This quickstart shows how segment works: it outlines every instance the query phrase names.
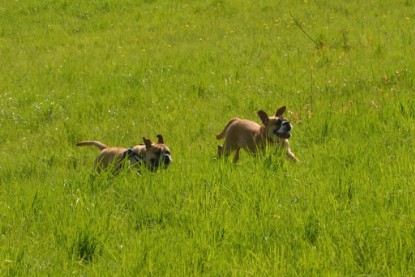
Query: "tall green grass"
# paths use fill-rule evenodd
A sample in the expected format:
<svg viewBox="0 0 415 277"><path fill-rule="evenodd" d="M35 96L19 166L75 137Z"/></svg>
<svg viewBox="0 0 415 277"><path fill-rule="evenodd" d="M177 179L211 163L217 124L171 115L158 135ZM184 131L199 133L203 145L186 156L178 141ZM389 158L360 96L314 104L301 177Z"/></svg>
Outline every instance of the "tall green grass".
<svg viewBox="0 0 415 277"><path fill-rule="evenodd" d="M217 1L23 1L5 1L0 6L0 200L0 273L6 276L39 275L214 275L218 276L367 275L413 275L415 270L414 161L415 106L414 91L414 4L410 1ZM295 164L285 159L284 154L270 149L264 157L254 158L242 152L239 164L216 159L216 134L235 116L258 121L255 114L260 108L270 113L287 104L287 117L293 124L292 150L303 163ZM155 139L157 133L162 133L175 161L168 169L155 173L144 171L141 176L127 170L116 176L91 174L93 161L98 152L95 148L75 148L76 141L90 139L125 147L142 142L143 136ZM300 23L304 32L297 26L293 17Z"/></svg>

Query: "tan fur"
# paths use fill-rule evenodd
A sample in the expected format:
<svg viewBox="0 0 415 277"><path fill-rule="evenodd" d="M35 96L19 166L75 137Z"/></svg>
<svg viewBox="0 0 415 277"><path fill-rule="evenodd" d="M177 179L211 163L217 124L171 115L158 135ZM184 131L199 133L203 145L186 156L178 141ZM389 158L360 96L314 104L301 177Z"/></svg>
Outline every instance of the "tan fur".
<svg viewBox="0 0 415 277"><path fill-rule="evenodd" d="M286 109L285 106L278 109L275 116L270 117L263 111L258 111L258 114L262 122L262 126L250 120L235 118L230 120L222 132L217 135L217 139L225 138L224 144L218 146L218 157L227 156L234 151L235 151L233 162L237 162L239 158L241 148L253 155L255 155L259 152L264 154L267 143L272 145L276 144L285 149L287 157L295 161L299 161L291 151L289 144L288 139L276 134L277 129L281 127L280 123L281 123L283 119L282 115ZM288 123L291 126L288 121L283 121ZM289 133L289 129L286 133Z"/></svg>
<svg viewBox="0 0 415 277"><path fill-rule="evenodd" d="M149 140L143 137L144 144L136 145L130 148L131 154L125 154L128 148L118 147L110 147L98 141L82 141L75 144L78 146L94 146L101 150L100 154L96 158L94 162L94 169L99 172L106 169L111 169L115 173L119 172L124 164L127 163L131 167L139 167L140 162L144 162L147 167L151 170L156 170L162 161L166 168L172 160L170 154L170 150L165 144L162 136L158 134L158 143L153 143ZM137 157L141 158L139 161Z"/></svg>

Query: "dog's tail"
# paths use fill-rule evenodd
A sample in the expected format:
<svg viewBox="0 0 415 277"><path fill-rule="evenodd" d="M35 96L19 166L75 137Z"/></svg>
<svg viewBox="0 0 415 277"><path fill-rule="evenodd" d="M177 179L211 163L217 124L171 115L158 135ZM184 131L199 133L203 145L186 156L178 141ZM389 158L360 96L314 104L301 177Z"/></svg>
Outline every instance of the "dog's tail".
<svg viewBox="0 0 415 277"><path fill-rule="evenodd" d="M219 139L223 139L225 137L226 133L226 132L228 128L233 122L237 120L237 118L233 118L235 119L231 119L227 124L221 133L217 134L216 137L219 141Z"/></svg>
<svg viewBox="0 0 415 277"><path fill-rule="evenodd" d="M82 141L75 144L78 146L88 146L92 145L95 146L101 150L108 148L108 146L100 142L96 141Z"/></svg>

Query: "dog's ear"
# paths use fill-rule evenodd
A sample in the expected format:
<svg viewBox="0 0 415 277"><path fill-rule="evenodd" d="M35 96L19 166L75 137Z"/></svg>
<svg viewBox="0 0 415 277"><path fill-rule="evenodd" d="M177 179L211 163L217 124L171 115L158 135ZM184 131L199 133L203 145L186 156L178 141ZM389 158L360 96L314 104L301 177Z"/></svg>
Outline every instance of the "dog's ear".
<svg viewBox="0 0 415 277"><path fill-rule="evenodd" d="M264 125L267 125L269 120L269 118L267 114L267 113L262 110L259 110L261 111L257 111L259 112L257 113L261 120Z"/></svg>
<svg viewBox="0 0 415 277"><path fill-rule="evenodd" d="M147 149L151 148L152 144L151 140L147 139L144 137L143 136L143 140L145 145Z"/></svg>
<svg viewBox="0 0 415 277"><path fill-rule="evenodd" d="M280 107L276 112L276 115L274 116L279 117L283 115L283 114L286 110L286 106L282 106L284 107Z"/></svg>
<svg viewBox="0 0 415 277"><path fill-rule="evenodd" d="M164 140L161 134L159 134L157 135L158 141L157 143L160 144L164 144Z"/></svg>

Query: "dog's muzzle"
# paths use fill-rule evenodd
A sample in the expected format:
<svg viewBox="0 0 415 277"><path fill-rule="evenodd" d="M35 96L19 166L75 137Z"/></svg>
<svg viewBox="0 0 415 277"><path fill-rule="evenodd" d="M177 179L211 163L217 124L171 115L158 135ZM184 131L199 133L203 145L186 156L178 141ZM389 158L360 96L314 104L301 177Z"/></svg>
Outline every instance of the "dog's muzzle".
<svg viewBox="0 0 415 277"><path fill-rule="evenodd" d="M170 155L168 154L163 154L161 157L161 163L163 163L166 169L172 162L172 159Z"/></svg>
<svg viewBox="0 0 415 277"><path fill-rule="evenodd" d="M161 154L158 159L151 160L151 162L153 169L155 169L159 167L164 165L164 168L167 168L172 162L173 161L170 154L165 152Z"/></svg>
<svg viewBox="0 0 415 277"><path fill-rule="evenodd" d="M283 121L281 124L280 128L274 131L274 134L280 137L281 138L285 139L289 139L291 137L291 133L290 132L292 128L292 127L291 123L287 121Z"/></svg>

